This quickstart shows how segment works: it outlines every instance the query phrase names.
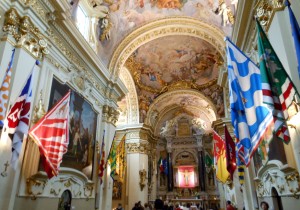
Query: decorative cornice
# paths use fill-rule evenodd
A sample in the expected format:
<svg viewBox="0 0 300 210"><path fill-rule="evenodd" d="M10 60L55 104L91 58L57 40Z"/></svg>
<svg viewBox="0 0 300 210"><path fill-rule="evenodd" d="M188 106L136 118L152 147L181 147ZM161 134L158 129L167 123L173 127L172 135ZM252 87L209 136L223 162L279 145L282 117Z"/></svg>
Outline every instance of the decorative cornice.
<svg viewBox="0 0 300 210"><path fill-rule="evenodd" d="M280 0L260 0L255 7L256 15L262 26L265 27L265 28L267 32L269 28L271 23L274 16L277 11L282 11L284 8L284 1Z"/></svg>
<svg viewBox="0 0 300 210"><path fill-rule="evenodd" d="M48 44L44 36L37 27L36 27L28 16L21 17L15 8L10 8L5 14L5 18L3 27L3 31L7 33L7 35L11 35L15 41L14 45L17 47L22 47L35 57L40 59L49 53Z"/></svg>
<svg viewBox="0 0 300 210"><path fill-rule="evenodd" d="M130 34L119 44L112 57L111 61L109 65L109 71L113 73L114 77L117 78L122 67L125 63L128 58L137 48L146 43L157 38L173 35L186 35L190 36L197 37L206 41L211 44L216 48L225 61L225 50L224 33L219 29L213 26L198 20L192 18L182 17L169 17L152 22L141 27L134 31Z"/></svg>

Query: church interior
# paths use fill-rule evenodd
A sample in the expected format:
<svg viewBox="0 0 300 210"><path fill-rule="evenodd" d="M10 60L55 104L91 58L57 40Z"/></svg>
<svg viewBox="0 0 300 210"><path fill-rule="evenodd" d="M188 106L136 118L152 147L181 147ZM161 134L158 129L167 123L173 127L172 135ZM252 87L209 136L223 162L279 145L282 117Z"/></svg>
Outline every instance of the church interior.
<svg viewBox="0 0 300 210"><path fill-rule="evenodd" d="M0 210L38 209L79 210L90 209L109 210L116 209L120 203L125 210L131 210L137 202L154 205L157 197L174 205L178 203L183 206L188 203L205 210L226 209L226 201L230 200L236 210L261 210L261 201L267 202L272 210L296 209L300 204L300 115L299 98L295 97L288 110L289 118L285 120L290 137L290 143L284 143L271 132L267 133L273 141L263 141L251 157L249 165L235 170L231 178L220 180L218 176L218 166L214 157L214 131L224 138L224 124L234 140L235 130L231 118L230 83L228 79L228 61L225 39L229 39L255 64L260 64L256 20L260 23L296 90L300 90L299 68L300 64L300 55L297 55L290 20L291 10L300 24L300 1L290 0L288 5L282 0L0 0L0 77L3 82L0 91L0 120L4 122L7 114L19 96L29 75L31 75L32 91L27 125L32 128L70 90L69 108L67 132L68 141L57 172L51 179L44 168L41 149L36 141L28 131L22 133L17 149L13 147L16 133L12 136L2 123L0 146ZM112 165L111 157L115 148L117 165ZM11 69L8 82L7 72Z"/></svg>

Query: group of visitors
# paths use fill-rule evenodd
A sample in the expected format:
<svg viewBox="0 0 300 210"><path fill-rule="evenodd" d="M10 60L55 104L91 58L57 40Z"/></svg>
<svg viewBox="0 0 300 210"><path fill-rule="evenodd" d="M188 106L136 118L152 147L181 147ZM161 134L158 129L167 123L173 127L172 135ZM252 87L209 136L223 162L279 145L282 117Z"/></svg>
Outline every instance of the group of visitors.
<svg viewBox="0 0 300 210"><path fill-rule="evenodd" d="M269 205L266 201L262 201L260 204L261 209L264 210L269 210ZM231 203L231 201L227 201L226 210L235 210L236 208L235 209ZM245 210L245 207L242 209Z"/></svg>
<svg viewBox="0 0 300 210"><path fill-rule="evenodd" d="M192 205L191 203L187 203L186 205L180 206L179 202L178 204L177 202L174 206L172 202L168 203L167 201L163 202L163 201L160 196L160 198L156 199L154 203L154 208L151 207L153 206L149 203L145 203L143 207L140 200L133 206L132 210L202 210L202 208L196 205ZM232 205L231 201L227 201L226 204L226 210L236 210L236 208ZM263 201L260 204L261 209L264 210L269 210L269 205L267 202ZM123 210L125 209L121 206L123 205L119 203L117 208L114 210ZM242 209L245 210L245 207Z"/></svg>

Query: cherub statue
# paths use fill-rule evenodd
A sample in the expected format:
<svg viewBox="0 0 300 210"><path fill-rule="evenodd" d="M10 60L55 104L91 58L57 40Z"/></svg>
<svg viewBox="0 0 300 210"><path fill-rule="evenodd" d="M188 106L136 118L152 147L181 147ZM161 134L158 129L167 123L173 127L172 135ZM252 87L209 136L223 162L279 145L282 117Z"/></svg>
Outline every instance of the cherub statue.
<svg viewBox="0 0 300 210"><path fill-rule="evenodd" d="M231 10L226 4L223 0L221 0L220 2L219 0L219 5L217 9L216 8L215 13L218 15L222 15L222 22L223 26L225 26L230 23L233 24L234 20L234 18Z"/></svg>

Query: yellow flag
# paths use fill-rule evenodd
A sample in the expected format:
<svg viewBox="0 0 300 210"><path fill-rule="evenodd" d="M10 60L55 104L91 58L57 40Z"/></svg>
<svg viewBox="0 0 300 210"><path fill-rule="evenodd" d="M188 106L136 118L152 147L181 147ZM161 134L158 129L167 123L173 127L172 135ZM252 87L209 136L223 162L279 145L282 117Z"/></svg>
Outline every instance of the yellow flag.
<svg viewBox="0 0 300 210"><path fill-rule="evenodd" d="M124 181L125 173L126 164L125 153L125 142L126 136L125 134L117 147L117 156L116 171L119 176L119 181L122 182Z"/></svg>
<svg viewBox="0 0 300 210"><path fill-rule="evenodd" d="M227 172L226 156L225 150L224 149L221 153L221 154L217 162L217 173L216 175L217 179L223 183L227 183L226 182L230 175L228 171Z"/></svg>

